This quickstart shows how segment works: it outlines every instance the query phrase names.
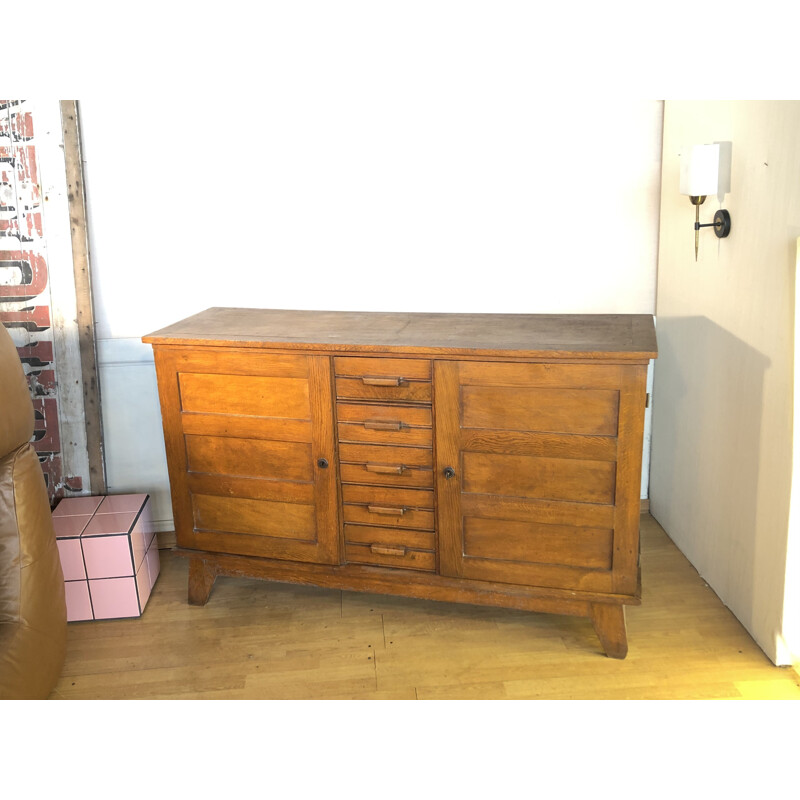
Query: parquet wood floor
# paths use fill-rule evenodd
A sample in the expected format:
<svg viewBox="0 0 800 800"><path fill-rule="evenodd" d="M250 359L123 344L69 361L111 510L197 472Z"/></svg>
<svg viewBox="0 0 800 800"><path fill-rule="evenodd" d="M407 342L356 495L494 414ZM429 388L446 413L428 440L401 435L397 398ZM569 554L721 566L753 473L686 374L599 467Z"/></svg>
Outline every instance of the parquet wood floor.
<svg viewBox="0 0 800 800"><path fill-rule="evenodd" d="M424 601L220 577L206 607L187 605L187 561L161 551L161 574L142 618L69 624L67 661L52 699L557 699L800 699L800 677L794 669L774 666L649 514L642 516L643 604L627 608L629 655L622 661L605 657L588 619Z"/></svg>

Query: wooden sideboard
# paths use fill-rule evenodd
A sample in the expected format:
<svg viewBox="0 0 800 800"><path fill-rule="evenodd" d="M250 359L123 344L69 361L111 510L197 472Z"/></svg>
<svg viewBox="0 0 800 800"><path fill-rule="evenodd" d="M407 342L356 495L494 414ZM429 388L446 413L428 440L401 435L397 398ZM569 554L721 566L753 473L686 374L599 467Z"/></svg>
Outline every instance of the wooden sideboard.
<svg viewBox="0 0 800 800"><path fill-rule="evenodd" d="M589 617L607 655L622 659L627 653L624 605L640 603L639 541L640 483L647 364L657 353L653 318L647 315L553 315L336 312L212 308L143 338L154 347L178 551L189 558L189 603L206 604L217 575L245 576L353 590Z"/></svg>

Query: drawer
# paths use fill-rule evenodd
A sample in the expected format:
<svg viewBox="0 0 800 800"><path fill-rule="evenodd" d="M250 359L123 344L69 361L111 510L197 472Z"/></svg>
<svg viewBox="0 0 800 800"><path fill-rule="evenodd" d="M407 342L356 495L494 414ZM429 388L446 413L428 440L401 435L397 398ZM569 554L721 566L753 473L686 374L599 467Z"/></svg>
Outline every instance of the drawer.
<svg viewBox="0 0 800 800"><path fill-rule="evenodd" d="M430 381L432 373L431 361L427 359L417 359L370 357L352 357L340 356L334 358L334 371L337 376L364 376L391 377L403 376L407 379Z"/></svg>
<svg viewBox="0 0 800 800"><path fill-rule="evenodd" d="M346 483L366 483L392 486L433 487L432 450L425 448L397 447L382 445L345 444L340 445L339 459L341 482Z"/></svg>
<svg viewBox="0 0 800 800"><path fill-rule="evenodd" d="M356 523L377 526L399 527L428 530L434 530L433 492L413 489L400 489L376 486L360 486L344 484L342 488L343 506L343 518L345 523Z"/></svg>
<svg viewBox="0 0 800 800"><path fill-rule="evenodd" d="M345 484L342 487L342 499L344 504L353 504L404 507L411 509L434 511L434 498L433 491L427 490Z"/></svg>
<svg viewBox="0 0 800 800"><path fill-rule="evenodd" d="M338 428L338 437L340 442L357 442L432 447L432 418L431 409L427 407L394 405L379 405L348 403L341 403L337 405Z"/></svg>
<svg viewBox="0 0 800 800"><path fill-rule="evenodd" d="M350 357L336 357L334 361L336 389L337 397L376 400L393 400L430 403L431 399L431 362L427 360Z"/></svg>
<svg viewBox="0 0 800 800"><path fill-rule="evenodd" d="M383 486L392 486L416 488L432 488L434 484L433 479L433 473L431 469L390 465L362 464L340 464L340 476L343 483L373 484Z"/></svg>
<svg viewBox="0 0 800 800"><path fill-rule="evenodd" d="M388 506L373 503L362 505L343 505L343 518L345 523L366 524L376 526L402 526L415 529L428 530L434 530L434 512L430 510L415 509L404 506Z"/></svg>
<svg viewBox="0 0 800 800"><path fill-rule="evenodd" d="M345 542L349 544L358 544L368 546L375 545L377 550L393 548L398 550L402 548L428 551L433 552L435 548L435 535L433 531L410 530L398 528L346 524L344 528Z"/></svg>
<svg viewBox="0 0 800 800"><path fill-rule="evenodd" d="M356 463L392 466L403 465L408 468L415 467L425 467L431 470L433 463L432 452L431 448L417 447L401 447L397 446L344 443L339 448L340 463Z"/></svg>
<svg viewBox="0 0 800 800"><path fill-rule="evenodd" d="M369 526L345 525L345 556L348 563L364 564L435 572L434 534L430 532L409 531L389 528L373 528Z"/></svg>

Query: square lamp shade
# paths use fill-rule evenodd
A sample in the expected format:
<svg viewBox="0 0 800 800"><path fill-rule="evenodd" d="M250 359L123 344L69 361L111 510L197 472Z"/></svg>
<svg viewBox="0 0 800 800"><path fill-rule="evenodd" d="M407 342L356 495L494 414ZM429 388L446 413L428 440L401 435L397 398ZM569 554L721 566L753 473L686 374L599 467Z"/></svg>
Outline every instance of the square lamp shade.
<svg viewBox="0 0 800 800"><path fill-rule="evenodd" d="M690 146L682 149L680 156L680 194L696 197L717 195L721 205L725 194L730 192L732 142L717 142L712 144Z"/></svg>

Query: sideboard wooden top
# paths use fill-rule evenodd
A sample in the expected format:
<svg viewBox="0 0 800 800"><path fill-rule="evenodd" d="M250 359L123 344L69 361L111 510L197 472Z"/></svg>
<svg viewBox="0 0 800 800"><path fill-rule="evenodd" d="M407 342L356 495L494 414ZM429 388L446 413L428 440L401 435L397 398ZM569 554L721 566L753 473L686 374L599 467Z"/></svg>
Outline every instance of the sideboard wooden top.
<svg viewBox="0 0 800 800"><path fill-rule="evenodd" d="M211 308L143 337L143 342L161 345L191 344L196 345L291 349L338 352L343 351L434 354L439 355L491 355L513 357L544 357L605 358L642 361L658 356L653 316L647 315L610 314L606 315L555 314L423 313L288 310L215 307Z"/></svg>

